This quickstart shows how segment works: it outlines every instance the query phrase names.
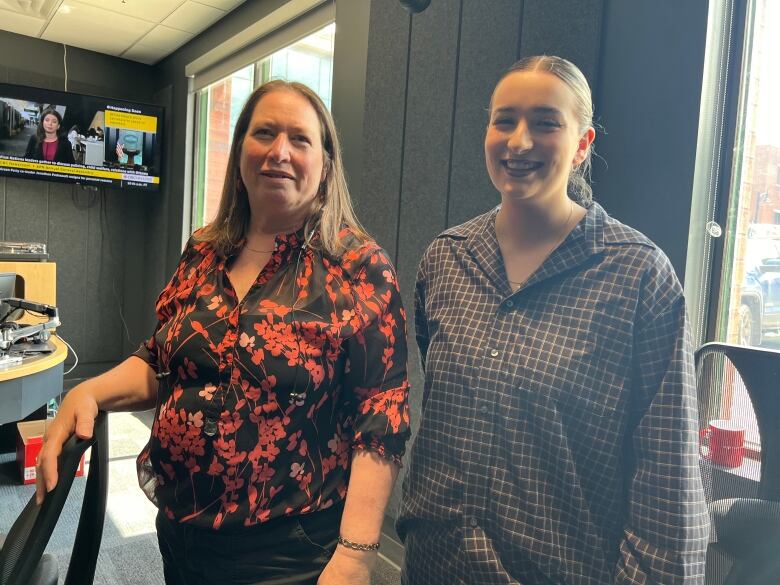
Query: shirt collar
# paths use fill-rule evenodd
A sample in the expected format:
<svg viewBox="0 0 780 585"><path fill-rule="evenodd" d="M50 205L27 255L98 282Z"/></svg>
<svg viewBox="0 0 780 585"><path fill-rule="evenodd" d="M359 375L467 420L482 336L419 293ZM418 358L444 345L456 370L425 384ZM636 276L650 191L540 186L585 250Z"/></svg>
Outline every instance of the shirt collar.
<svg viewBox="0 0 780 585"><path fill-rule="evenodd" d="M283 257L287 257L292 250L302 248L305 242L305 227L302 227L297 230L289 233L277 234L274 239L274 253L278 253ZM234 252L230 254L230 258L237 255L246 242L246 238L243 238L236 247ZM316 233L311 240L319 236Z"/></svg>
<svg viewBox="0 0 780 585"><path fill-rule="evenodd" d="M578 266L604 250L604 228L606 213L600 205L593 203L584 217L517 292L528 288ZM495 220L500 206L473 221L448 231L450 235L463 237L468 251L499 290L511 291L506 275L495 229Z"/></svg>

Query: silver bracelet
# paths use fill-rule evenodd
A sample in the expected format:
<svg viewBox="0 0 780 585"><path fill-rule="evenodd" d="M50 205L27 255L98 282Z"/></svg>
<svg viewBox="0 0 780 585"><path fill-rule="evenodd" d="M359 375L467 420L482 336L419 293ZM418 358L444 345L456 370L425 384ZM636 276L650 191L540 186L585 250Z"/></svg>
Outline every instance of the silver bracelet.
<svg viewBox="0 0 780 585"><path fill-rule="evenodd" d="M380 542L369 544L355 543L348 540L339 535L337 540L339 544L347 548L360 551L374 551L378 550L380 546Z"/></svg>

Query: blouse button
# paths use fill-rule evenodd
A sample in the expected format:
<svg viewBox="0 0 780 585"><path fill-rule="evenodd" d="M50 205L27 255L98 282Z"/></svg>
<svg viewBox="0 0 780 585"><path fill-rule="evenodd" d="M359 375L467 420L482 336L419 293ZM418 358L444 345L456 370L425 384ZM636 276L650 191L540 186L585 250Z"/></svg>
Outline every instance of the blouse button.
<svg viewBox="0 0 780 585"><path fill-rule="evenodd" d="M491 351L490 349L490 356L495 357L497 357L498 356L500 352L496 349L492 349Z"/></svg>

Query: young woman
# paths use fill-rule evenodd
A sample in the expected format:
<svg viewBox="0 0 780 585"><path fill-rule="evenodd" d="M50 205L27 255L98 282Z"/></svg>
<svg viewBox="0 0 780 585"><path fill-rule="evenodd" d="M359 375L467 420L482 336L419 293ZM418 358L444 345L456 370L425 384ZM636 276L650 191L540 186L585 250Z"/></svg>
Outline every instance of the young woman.
<svg viewBox="0 0 780 585"><path fill-rule="evenodd" d="M360 228L352 210L334 124L326 107L314 92L302 84L274 80L255 90L237 120L220 206L214 222L190 238L174 276L157 301L158 326L153 336L129 359L112 370L69 391L48 431L39 460L38 499L57 482L56 457L68 435L90 436L96 411L157 408L149 443L138 458L139 482L150 500L158 506L157 530L168 585L271 584L369 585L385 509L409 432L407 395L405 316L394 270L385 252Z"/></svg>
<svg viewBox="0 0 780 585"><path fill-rule="evenodd" d="M586 180L593 138L591 94L583 74L571 63L558 57L540 56L521 60L506 72L493 92L484 147L488 173L502 200L498 208L443 233L431 244L421 262L416 291L416 332L425 370L423 415L404 486L404 499L397 528L407 544L403 582L410 585L494 583L531 585L702 584L709 523L698 470L696 407L692 362L682 289L666 256L647 237L611 218L593 199Z"/></svg>
<svg viewBox="0 0 780 585"><path fill-rule="evenodd" d="M55 109L47 108L41 114L40 122L35 135L30 138L25 154L25 158L55 162L74 163L73 147L67 136L59 134L62 123L62 116Z"/></svg>

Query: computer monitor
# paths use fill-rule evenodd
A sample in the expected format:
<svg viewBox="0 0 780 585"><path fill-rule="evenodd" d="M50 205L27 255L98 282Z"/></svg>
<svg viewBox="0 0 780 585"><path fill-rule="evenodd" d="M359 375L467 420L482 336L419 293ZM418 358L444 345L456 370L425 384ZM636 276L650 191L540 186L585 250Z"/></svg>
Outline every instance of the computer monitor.
<svg viewBox="0 0 780 585"><path fill-rule="evenodd" d="M10 272L6 272L4 273L0 273L0 299L11 298L16 296L16 273Z"/></svg>
<svg viewBox="0 0 780 585"><path fill-rule="evenodd" d="M8 298L12 298L16 296L16 273L0 273L0 300ZM14 321L22 315L23 311L18 309L14 309L4 302L0 302L0 324L10 321Z"/></svg>

